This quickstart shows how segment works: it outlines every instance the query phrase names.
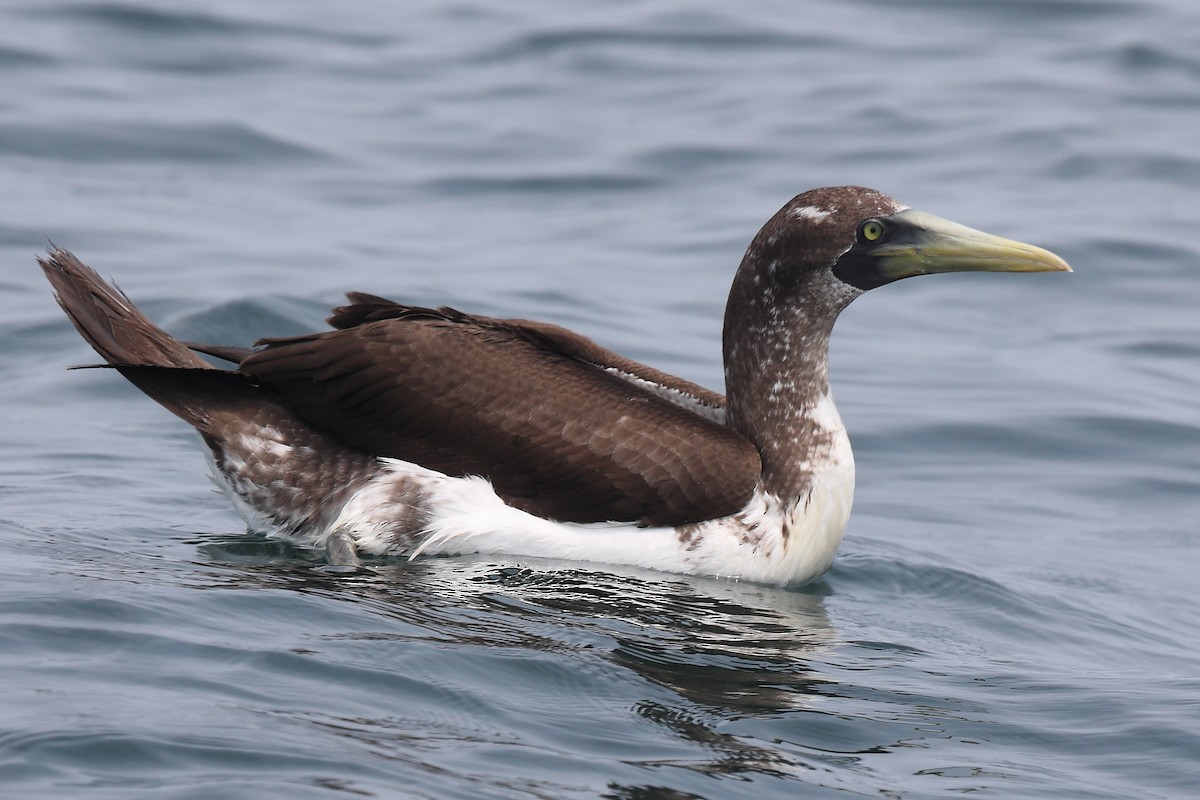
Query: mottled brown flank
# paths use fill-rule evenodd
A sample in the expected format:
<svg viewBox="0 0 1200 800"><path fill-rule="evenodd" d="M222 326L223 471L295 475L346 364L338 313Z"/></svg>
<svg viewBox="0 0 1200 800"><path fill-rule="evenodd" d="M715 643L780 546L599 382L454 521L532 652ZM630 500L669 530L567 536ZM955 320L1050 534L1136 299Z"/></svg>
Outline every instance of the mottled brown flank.
<svg viewBox="0 0 1200 800"><path fill-rule="evenodd" d="M749 523L739 530L739 540L741 545L749 547L756 551L762 543L764 538L764 534L763 527L760 522L755 521Z"/></svg>
<svg viewBox="0 0 1200 800"><path fill-rule="evenodd" d="M378 509L372 520L378 524L384 524L391 530L396 541L403 540L407 549L412 549L420 545L416 536L426 530L431 518L430 496L419 479L409 479L398 482L390 481L389 504L385 514L378 513L385 509Z"/></svg>
<svg viewBox="0 0 1200 800"><path fill-rule="evenodd" d="M215 462L238 495L280 531L295 532L330 523L344 501L379 471L378 460L372 455L348 448L303 422L277 398L242 375L218 370L146 366L117 366L120 373L169 410L194 426L212 451Z"/></svg>
<svg viewBox="0 0 1200 800"><path fill-rule="evenodd" d="M699 545L703 537L703 528L702 524L691 523L677 526L675 532L679 542L689 551L695 550Z"/></svg>
<svg viewBox="0 0 1200 800"><path fill-rule="evenodd" d="M227 406L212 414L203 436L213 453L216 465L227 478L232 489L253 508L267 516L278 531L291 533L328 527L347 500L381 470L374 456L346 448L303 423L282 406L263 402L261 395L254 399L253 406L240 409ZM286 450L273 448L268 442L286 442Z"/></svg>

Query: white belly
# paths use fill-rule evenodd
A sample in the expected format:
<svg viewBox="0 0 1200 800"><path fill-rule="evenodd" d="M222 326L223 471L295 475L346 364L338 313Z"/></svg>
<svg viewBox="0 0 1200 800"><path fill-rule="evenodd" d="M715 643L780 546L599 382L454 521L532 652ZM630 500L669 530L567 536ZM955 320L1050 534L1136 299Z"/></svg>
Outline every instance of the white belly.
<svg viewBox="0 0 1200 800"><path fill-rule="evenodd" d="M719 576L782 585L804 584L825 572L832 564L850 514L854 489L854 462L844 431L827 459L813 469L814 479L808 495L791 504L757 490L745 508L737 514L680 528L640 527L627 523L562 523L545 520L505 504L483 477L451 478L407 462L384 459L386 471L349 501L328 531L344 530L364 553L402 555L474 553L536 557L629 565L676 573ZM387 507L399 484L410 498L415 484L427 512L420 533L398 532L391 523L396 511Z"/></svg>
<svg viewBox="0 0 1200 800"><path fill-rule="evenodd" d="M378 471L338 509L328 509L317 524L275 532L307 546L323 546L332 534L350 539L362 554L401 555L482 553L628 565L675 573L718 576L781 585L799 585L822 575L832 563L849 517L854 489L854 464L849 442L831 400L825 400L813 414L833 436L830 449L816 462L803 465L813 477L806 494L790 502L757 489L743 510L731 516L680 527L641 527L628 523L563 523L545 520L505 504L485 478L447 476L412 463L388 458L380 458ZM269 516L253 506L254 495L218 469L218 475L250 526L261 530Z"/></svg>

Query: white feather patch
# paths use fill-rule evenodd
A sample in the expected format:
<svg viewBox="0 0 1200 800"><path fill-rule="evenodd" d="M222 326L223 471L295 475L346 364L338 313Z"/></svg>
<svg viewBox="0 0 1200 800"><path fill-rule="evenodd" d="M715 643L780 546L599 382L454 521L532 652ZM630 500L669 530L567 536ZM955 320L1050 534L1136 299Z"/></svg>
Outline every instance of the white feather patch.
<svg viewBox="0 0 1200 800"><path fill-rule="evenodd" d="M833 211L813 206L802 206L791 211L791 216L801 219L816 223L822 222L833 214Z"/></svg>

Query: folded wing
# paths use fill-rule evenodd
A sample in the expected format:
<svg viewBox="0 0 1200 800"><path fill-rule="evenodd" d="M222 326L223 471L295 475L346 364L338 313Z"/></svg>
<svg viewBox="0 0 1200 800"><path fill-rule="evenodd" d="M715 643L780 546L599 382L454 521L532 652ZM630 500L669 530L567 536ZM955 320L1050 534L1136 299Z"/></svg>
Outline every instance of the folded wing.
<svg viewBox="0 0 1200 800"><path fill-rule="evenodd" d="M575 522L634 521L652 525L675 525L728 515L740 509L750 497L762 467L753 443L717 422L724 410L722 396L619 356L557 326L467 315L451 310L405 306L367 295L351 295L352 305L336 310L330 322L339 330L260 343L262 348L240 362L240 371L277 390L300 416L357 449L409 461L455 476L480 475L489 478L498 494L513 506L550 519Z"/></svg>

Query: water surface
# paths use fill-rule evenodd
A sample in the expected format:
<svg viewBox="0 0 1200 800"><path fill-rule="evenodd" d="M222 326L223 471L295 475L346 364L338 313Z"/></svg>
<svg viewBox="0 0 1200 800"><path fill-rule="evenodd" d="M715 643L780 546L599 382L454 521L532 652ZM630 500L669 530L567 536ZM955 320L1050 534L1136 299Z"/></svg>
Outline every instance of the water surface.
<svg viewBox="0 0 1200 800"><path fill-rule="evenodd" d="M1195 188L1200 177L1200 18L1185 0L753 4L634 2L588 6L488 4L13 0L0 9L0 378L0 570L0 786L20 798L410 797L453 798L1001 797L1192 798L1200 789L1196 502L1200 487L1200 290ZM111 373L64 371L95 358L53 304L32 257L50 241L77 252L182 338L236 343L313 329L344 289L569 325L630 356L720 389L719 324L731 274L756 228L796 192L837 182L870 184L918 208L1062 253L1075 275L957 275L903 282L866 295L842 316L833 346L833 383L859 461L856 507L839 560L823 580L797 591L580 564L474 557L377 563L364 575L330 575L317 555L251 535L210 486L193 434Z"/></svg>

